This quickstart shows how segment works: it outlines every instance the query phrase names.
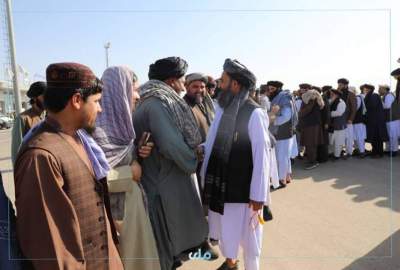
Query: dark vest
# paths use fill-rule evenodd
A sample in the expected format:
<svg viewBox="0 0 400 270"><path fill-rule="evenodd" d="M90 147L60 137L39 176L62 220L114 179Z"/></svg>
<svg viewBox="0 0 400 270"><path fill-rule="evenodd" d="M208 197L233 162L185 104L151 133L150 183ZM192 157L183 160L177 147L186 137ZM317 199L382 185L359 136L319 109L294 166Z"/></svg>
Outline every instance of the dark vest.
<svg viewBox="0 0 400 270"><path fill-rule="evenodd" d="M227 181L227 186L225 200L226 203L248 203L250 195L250 186L252 177L253 167L252 149L248 131L248 126L251 114L259 105L249 98L240 109L237 116L236 122L236 126L227 170L228 174Z"/></svg>
<svg viewBox="0 0 400 270"><path fill-rule="evenodd" d="M364 105L362 101L361 102L360 108L357 110L353 124L355 124L364 123L365 121L364 117L363 112ZM357 95L357 99L363 97L358 96Z"/></svg>
<svg viewBox="0 0 400 270"><path fill-rule="evenodd" d="M384 112L385 122L388 122L398 120L400 119L400 104L396 102L396 98L391 105L391 108L387 109L384 109ZM383 98L383 103L388 95L391 95L395 96L391 93L387 93Z"/></svg>
<svg viewBox="0 0 400 270"><path fill-rule="evenodd" d="M346 113L344 113L340 116L336 117L331 117L331 125L333 129L334 130L343 130L347 127L346 120ZM336 111L337 108L340 101L340 98L338 98L331 104L331 108L330 111Z"/></svg>
<svg viewBox="0 0 400 270"><path fill-rule="evenodd" d="M108 261L103 259L108 257L108 239L106 226L107 218L104 208L104 186L98 181L94 177L83 161L65 139L49 124L45 123L37 130L29 141L22 145L17 158L22 156L23 153L30 149L42 149L52 154L55 158L61 169L64 181L63 190L71 201L78 218L83 248L83 253L73 250L70 251L72 255L79 260L86 261L86 269L95 270L101 269L108 270Z"/></svg>
<svg viewBox="0 0 400 270"><path fill-rule="evenodd" d="M321 115L321 110L317 102L315 101L311 112L305 116L300 118L299 121L299 126L302 128L313 126L317 126L321 125L321 120L322 122ZM303 103L302 106L310 106Z"/></svg>
<svg viewBox="0 0 400 270"><path fill-rule="evenodd" d="M389 122L394 120L391 120L391 110L390 108L386 109L384 107L384 116L385 122ZM385 102L388 95L391 95L391 93L387 93L387 94L383 96L382 101L383 99L383 103Z"/></svg>

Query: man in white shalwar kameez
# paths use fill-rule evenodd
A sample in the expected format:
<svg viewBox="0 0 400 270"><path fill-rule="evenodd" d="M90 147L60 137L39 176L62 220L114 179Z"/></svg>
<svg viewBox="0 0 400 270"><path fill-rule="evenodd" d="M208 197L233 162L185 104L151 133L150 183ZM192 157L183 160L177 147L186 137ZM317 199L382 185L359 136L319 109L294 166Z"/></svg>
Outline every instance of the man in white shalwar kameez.
<svg viewBox="0 0 400 270"><path fill-rule="evenodd" d="M331 121L329 135L329 144L330 142L329 153L334 153L334 161L340 158L342 148L346 142L346 128L347 126L345 110L346 112L346 106L345 102L341 98L341 92L335 89L331 89L330 111Z"/></svg>
<svg viewBox="0 0 400 270"><path fill-rule="evenodd" d="M205 145L205 157L201 173L204 184L204 202L210 205L209 215L210 237L220 240L220 249L226 260L217 270L239 269L237 257L240 245L243 250L245 270L258 270L261 251L263 230L261 222L263 205L270 203L269 188L270 184L271 148L268 127L268 115L264 110L248 97L249 89L254 87L256 80L255 76L244 66L235 60L227 59L224 65L221 86L222 91L218 99L215 118L210 128Z"/></svg>
<svg viewBox="0 0 400 270"><path fill-rule="evenodd" d="M382 99L383 106L386 125L387 131L389 137L389 141L385 143L385 151L391 155L396 157L399 146L398 142L400 138L400 120L394 119L391 115L391 109L395 98L394 94L390 91L390 87L387 85L379 85L379 94L381 95Z"/></svg>
<svg viewBox="0 0 400 270"><path fill-rule="evenodd" d="M356 96L357 102L357 109L355 118L353 124L354 138L355 144L359 152L359 157L364 159L365 155L365 149L366 131L366 127L364 122L364 118L366 113L366 108L364 102L364 94L360 94Z"/></svg>
<svg viewBox="0 0 400 270"><path fill-rule="evenodd" d="M293 137L294 133L293 124L293 117L295 113L295 106L288 90L282 90L283 83L278 81L269 81L267 84L269 88L268 92L272 107L277 106L279 110L273 122L271 120L270 130L276 139L276 147L275 145L278 168L279 181L282 187L285 187L292 171L291 168L291 158L293 151Z"/></svg>

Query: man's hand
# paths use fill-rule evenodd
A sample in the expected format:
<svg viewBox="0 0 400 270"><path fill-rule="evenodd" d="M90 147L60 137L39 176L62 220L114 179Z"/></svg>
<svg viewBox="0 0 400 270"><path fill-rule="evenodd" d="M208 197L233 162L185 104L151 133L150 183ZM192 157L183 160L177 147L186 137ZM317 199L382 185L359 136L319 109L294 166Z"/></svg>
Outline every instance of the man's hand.
<svg viewBox="0 0 400 270"><path fill-rule="evenodd" d="M264 202L258 202L250 200L249 204L249 208L251 208L254 210L252 211L257 211L261 210L264 204Z"/></svg>
<svg viewBox="0 0 400 270"><path fill-rule="evenodd" d="M139 164L135 159L131 165L132 180L136 182L139 182L141 178L142 174L142 169L140 164Z"/></svg>
<svg viewBox="0 0 400 270"><path fill-rule="evenodd" d="M329 126L328 124L325 124L324 127L326 130L330 127Z"/></svg>
<svg viewBox="0 0 400 270"><path fill-rule="evenodd" d="M271 109L271 111L273 114L277 114L279 112L280 108L280 106L278 105L273 105Z"/></svg>
<svg viewBox="0 0 400 270"><path fill-rule="evenodd" d="M354 122L352 120L348 120L347 122L348 124L352 124Z"/></svg>
<svg viewBox="0 0 400 270"><path fill-rule="evenodd" d="M141 158L145 158L149 157L154 146L154 143L152 142L148 142L147 144L140 147L138 151L138 153Z"/></svg>
<svg viewBox="0 0 400 270"><path fill-rule="evenodd" d="M196 150L195 150L198 161L202 162L204 160L205 150L204 145L200 145L198 146L197 146Z"/></svg>

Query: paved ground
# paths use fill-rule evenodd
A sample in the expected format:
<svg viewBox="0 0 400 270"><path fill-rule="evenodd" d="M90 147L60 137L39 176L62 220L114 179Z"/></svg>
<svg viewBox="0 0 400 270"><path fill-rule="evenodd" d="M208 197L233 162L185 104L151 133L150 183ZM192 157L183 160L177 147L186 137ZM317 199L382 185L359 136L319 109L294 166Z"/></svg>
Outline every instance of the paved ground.
<svg viewBox="0 0 400 270"><path fill-rule="evenodd" d="M330 162L322 165L311 172L302 170L300 164L295 165L294 174L295 180L287 188L273 193L272 209L274 216L274 220L264 225L264 236L261 269L278 270L400 270L400 156L391 160L387 158L379 160L364 159L366 160L351 159L347 161ZM9 156L10 147L9 138L10 131L2 130L0 134L0 168L4 175L7 193L13 197L12 178ZM213 262L193 261L185 263L181 270L215 269L222 263L222 259Z"/></svg>

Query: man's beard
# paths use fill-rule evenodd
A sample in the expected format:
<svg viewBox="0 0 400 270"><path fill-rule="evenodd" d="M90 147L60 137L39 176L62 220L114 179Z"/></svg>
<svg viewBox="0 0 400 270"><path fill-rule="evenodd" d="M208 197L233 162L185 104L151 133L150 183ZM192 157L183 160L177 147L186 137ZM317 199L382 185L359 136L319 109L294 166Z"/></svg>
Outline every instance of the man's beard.
<svg viewBox="0 0 400 270"><path fill-rule="evenodd" d="M231 86L229 85L227 89L220 92L218 96L218 103L221 108L225 108L229 106L233 100L235 96L232 92L231 90Z"/></svg>
<svg viewBox="0 0 400 270"><path fill-rule="evenodd" d="M86 131L89 135L92 135L94 132L96 128L96 127L95 125L91 126L92 125L87 125L82 128L82 129Z"/></svg>
<svg viewBox="0 0 400 270"><path fill-rule="evenodd" d="M44 109L44 104L38 99L35 100L35 104L42 112Z"/></svg>
<svg viewBox="0 0 400 270"><path fill-rule="evenodd" d="M186 94L187 97L191 103L196 104L202 104L203 100L203 96L200 94L201 95L197 95L197 94L193 96L191 95Z"/></svg>

